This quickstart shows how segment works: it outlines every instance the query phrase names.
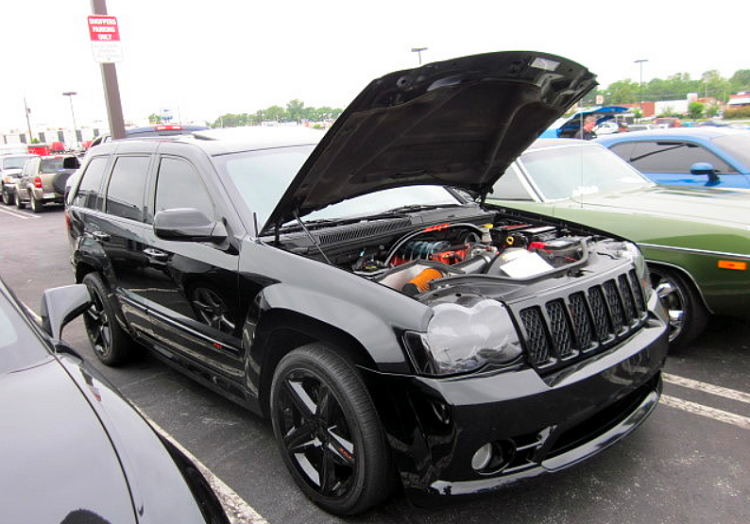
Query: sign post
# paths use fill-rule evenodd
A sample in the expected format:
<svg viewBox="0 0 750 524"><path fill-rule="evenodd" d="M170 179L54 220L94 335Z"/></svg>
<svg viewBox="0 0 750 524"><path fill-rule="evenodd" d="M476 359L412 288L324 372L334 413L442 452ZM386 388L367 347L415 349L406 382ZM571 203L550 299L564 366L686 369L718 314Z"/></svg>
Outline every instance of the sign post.
<svg viewBox="0 0 750 524"><path fill-rule="evenodd" d="M101 58L107 58L111 60L118 57L122 61L122 54L119 31L115 17L109 17L107 11L106 0L91 0L91 7L94 15L89 18L89 33L93 40L93 35L97 34L97 40L92 42L92 48L102 44L116 43L117 49L110 49L111 55ZM114 62L100 61L108 115L110 131L113 138L118 139L125 138L125 131L123 114L115 66ZM114 19L114 26L106 22L106 26L115 28L115 30L95 31L92 28L91 18L98 19ZM105 23L96 23L92 26L103 27ZM100 39L98 35L105 36L109 34L109 38ZM94 49L95 61L97 51Z"/></svg>

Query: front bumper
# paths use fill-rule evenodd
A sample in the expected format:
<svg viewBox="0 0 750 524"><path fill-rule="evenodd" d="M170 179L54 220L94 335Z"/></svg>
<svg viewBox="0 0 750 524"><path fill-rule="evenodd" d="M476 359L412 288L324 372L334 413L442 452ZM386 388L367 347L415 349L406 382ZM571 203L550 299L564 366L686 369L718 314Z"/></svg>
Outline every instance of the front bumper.
<svg viewBox="0 0 750 524"><path fill-rule="evenodd" d="M442 379L385 375L370 371L363 372L384 424L404 487L416 500L425 495L455 495L485 492L526 479L570 467L614 444L641 424L657 405L661 392L661 370L667 354L666 323L653 315L645 326L619 345L606 352L543 377L532 369ZM479 473L472 467L472 458L479 448L493 442L505 451L504 465L495 471Z"/></svg>

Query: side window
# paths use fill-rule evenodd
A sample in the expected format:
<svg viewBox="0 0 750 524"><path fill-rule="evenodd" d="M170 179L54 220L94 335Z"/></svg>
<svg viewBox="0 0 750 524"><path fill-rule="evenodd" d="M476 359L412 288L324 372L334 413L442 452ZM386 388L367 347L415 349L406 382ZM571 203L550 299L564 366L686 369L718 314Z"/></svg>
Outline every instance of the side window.
<svg viewBox="0 0 750 524"><path fill-rule="evenodd" d="M658 173L668 173L689 174L692 165L699 162L707 162L711 164L722 173L735 172L727 164L700 145L688 142L670 141L654 141L652 142L641 142L635 143L629 157L624 159L629 162L637 169L643 172Z"/></svg>
<svg viewBox="0 0 750 524"><path fill-rule="evenodd" d="M98 210L102 210L102 198L99 191L105 171L107 165L108 157L94 157L88 164L83 174L77 190L72 201L72 205Z"/></svg>
<svg viewBox="0 0 750 524"><path fill-rule="evenodd" d="M113 168L108 187L106 201L106 211L110 214L138 221L143 221L144 211L143 206L150 156L123 156L118 157Z"/></svg>
<svg viewBox="0 0 750 524"><path fill-rule="evenodd" d="M515 166L511 165L495 184L491 193L493 197L504 200L527 201L533 200L528 191L521 181L517 172Z"/></svg>
<svg viewBox="0 0 750 524"><path fill-rule="evenodd" d="M156 190L155 212L177 208L194 208L203 212L209 219L215 219L214 206L199 175L190 163L175 158L163 157L160 162Z"/></svg>

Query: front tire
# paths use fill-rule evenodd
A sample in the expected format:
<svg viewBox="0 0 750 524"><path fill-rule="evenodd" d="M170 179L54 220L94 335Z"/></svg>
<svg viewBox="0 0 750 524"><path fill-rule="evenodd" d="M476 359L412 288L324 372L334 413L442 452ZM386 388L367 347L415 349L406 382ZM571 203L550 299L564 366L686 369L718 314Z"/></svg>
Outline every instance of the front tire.
<svg viewBox="0 0 750 524"><path fill-rule="evenodd" d="M709 317L709 313L697 291L689 280L683 275L679 271L659 266L649 266L649 270L652 286L656 292L669 317L669 344L671 349L679 349L690 343L705 329Z"/></svg>
<svg viewBox="0 0 750 524"><path fill-rule="evenodd" d="M134 355L134 341L118 322L115 313L114 298L108 290L99 275L95 273L89 273L84 277L82 282L87 286L90 292L92 304L84 315L84 322L90 342L98 359L107 366L118 366L131 360Z"/></svg>
<svg viewBox="0 0 750 524"><path fill-rule="evenodd" d="M22 200L20 191L17 190L17 192L15 196L15 204L18 210L19 209L23 209L25 208L25 204Z"/></svg>
<svg viewBox="0 0 750 524"><path fill-rule="evenodd" d="M375 407L359 375L351 364L331 349L321 344L311 344L292 351L283 358L275 371L271 389L271 416L275 435L285 463L299 487L313 502L329 512L339 515L352 515L366 511L386 497L392 486L389 450Z"/></svg>
<svg viewBox="0 0 750 524"><path fill-rule="evenodd" d="M14 195L10 194L10 193L7 188L3 187L2 192L2 200L4 204L9 206L14 204L15 203L15 199Z"/></svg>

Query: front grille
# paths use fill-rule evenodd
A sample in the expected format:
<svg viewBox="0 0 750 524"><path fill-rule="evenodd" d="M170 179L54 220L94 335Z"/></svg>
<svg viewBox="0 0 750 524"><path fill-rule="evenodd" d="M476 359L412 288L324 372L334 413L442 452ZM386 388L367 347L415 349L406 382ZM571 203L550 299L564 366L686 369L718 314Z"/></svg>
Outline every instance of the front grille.
<svg viewBox="0 0 750 524"><path fill-rule="evenodd" d="M643 291L634 271L589 287L586 291L577 291L565 297L557 297L548 301L521 308L519 314L530 363L541 370L559 368L567 362L574 362L588 354L592 354L628 336L639 327L646 315Z"/></svg>

